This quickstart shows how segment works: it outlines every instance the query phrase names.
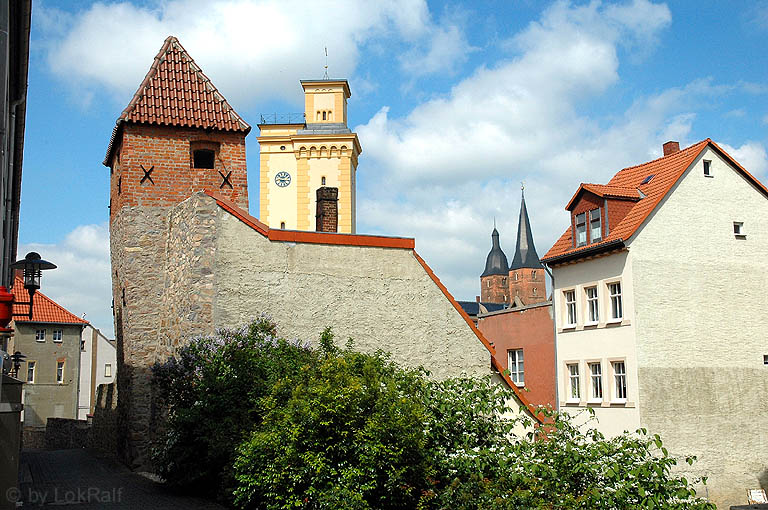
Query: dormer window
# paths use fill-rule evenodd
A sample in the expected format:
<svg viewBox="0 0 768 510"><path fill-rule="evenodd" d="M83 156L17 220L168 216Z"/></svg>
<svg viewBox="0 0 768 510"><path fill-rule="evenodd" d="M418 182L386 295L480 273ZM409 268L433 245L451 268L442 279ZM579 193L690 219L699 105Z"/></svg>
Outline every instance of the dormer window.
<svg viewBox="0 0 768 510"><path fill-rule="evenodd" d="M586 219L586 213L576 214L576 246L583 246L587 244Z"/></svg>
<svg viewBox="0 0 768 510"><path fill-rule="evenodd" d="M596 242L601 240L602 236L601 220L601 216L600 209L595 209L590 211L590 242Z"/></svg>
<svg viewBox="0 0 768 510"><path fill-rule="evenodd" d="M214 167L215 154L214 150L204 149L193 150L193 160L194 168L205 169L213 169Z"/></svg>

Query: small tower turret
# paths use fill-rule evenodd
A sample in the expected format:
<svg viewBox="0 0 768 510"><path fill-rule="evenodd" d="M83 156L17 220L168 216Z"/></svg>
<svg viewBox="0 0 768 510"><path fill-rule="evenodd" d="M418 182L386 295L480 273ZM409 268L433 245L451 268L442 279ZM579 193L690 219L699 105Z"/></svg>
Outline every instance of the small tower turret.
<svg viewBox="0 0 768 510"><path fill-rule="evenodd" d="M481 276L481 301L492 303L509 303L509 289L507 280L508 276L508 265L507 258L500 246L498 230L494 227L492 234L492 247L487 257L486 262L485 269Z"/></svg>
<svg viewBox="0 0 768 510"><path fill-rule="evenodd" d="M521 202L516 250L509 271L509 285L510 299L514 300L516 296L523 304L527 305L547 301L546 295L545 272L535 248L523 192Z"/></svg>

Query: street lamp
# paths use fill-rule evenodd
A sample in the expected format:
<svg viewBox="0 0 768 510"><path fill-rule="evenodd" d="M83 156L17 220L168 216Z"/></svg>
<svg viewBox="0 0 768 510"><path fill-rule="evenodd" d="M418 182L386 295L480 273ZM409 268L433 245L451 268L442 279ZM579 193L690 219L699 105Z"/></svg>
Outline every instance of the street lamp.
<svg viewBox="0 0 768 510"><path fill-rule="evenodd" d="M34 293L40 288L40 282L42 274L42 270L54 269L58 266L50 262L43 260L39 254L35 252L31 252L26 255L24 259L17 261L10 265L10 269L23 269L23 276L24 286L29 292L29 302L17 302L16 305L26 305L29 307L28 318L32 321ZM13 314L16 315L24 315L22 314Z"/></svg>

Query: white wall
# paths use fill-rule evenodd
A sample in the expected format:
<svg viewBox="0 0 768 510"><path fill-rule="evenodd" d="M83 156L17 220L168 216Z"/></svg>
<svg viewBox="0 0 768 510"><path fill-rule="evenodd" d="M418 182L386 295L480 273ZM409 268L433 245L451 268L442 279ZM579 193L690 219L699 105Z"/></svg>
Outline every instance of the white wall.
<svg viewBox="0 0 768 510"><path fill-rule="evenodd" d="M634 272L641 414L642 425L660 434L673 454L696 454L700 460L692 468L693 474L709 476L708 491L721 508L746 503L745 492L747 488L768 487L768 370L762 359L768 352L766 322L768 303L768 272L764 269L768 256L768 199L725 162L715 151L707 148L630 243ZM733 231L733 221L743 221L746 238L736 238ZM712 177L704 177L702 160L712 160Z"/></svg>
<svg viewBox="0 0 768 510"><path fill-rule="evenodd" d="M85 420L90 412L91 404L95 396L95 389L101 384L108 384L115 381L117 369L116 358L116 347L114 343L107 340L101 332L90 325L86 325L83 329L81 339L82 348L80 354L80 380L78 402L78 419ZM107 377L106 370L106 364L110 365L111 375ZM92 384L94 369L95 373L95 385ZM94 351L95 353L95 367L94 366Z"/></svg>

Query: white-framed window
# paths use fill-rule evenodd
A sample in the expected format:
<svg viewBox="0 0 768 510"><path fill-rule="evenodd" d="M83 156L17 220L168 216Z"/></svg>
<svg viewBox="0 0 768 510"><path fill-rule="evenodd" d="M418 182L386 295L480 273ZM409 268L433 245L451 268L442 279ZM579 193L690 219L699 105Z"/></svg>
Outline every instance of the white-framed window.
<svg viewBox="0 0 768 510"><path fill-rule="evenodd" d="M737 237L745 237L746 235L743 222L737 222L733 221L733 227L734 235Z"/></svg>
<svg viewBox="0 0 768 510"><path fill-rule="evenodd" d="M104 376L107 377L112 377L112 367L110 363L106 363L104 369Z"/></svg>
<svg viewBox="0 0 768 510"><path fill-rule="evenodd" d="M703 162L703 173L705 177L713 177L711 169L711 161L705 160Z"/></svg>
<svg viewBox="0 0 768 510"><path fill-rule="evenodd" d="M586 222L586 213L576 214L575 220L576 222L576 245L581 246L586 245L587 241Z"/></svg>
<svg viewBox="0 0 768 510"><path fill-rule="evenodd" d="M590 242L600 241L602 236L601 221L601 216L600 209L595 209L590 211Z"/></svg>
<svg viewBox="0 0 768 510"><path fill-rule="evenodd" d="M56 372L56 381L59 385L64 383L64 373L65 361L57 361Z"/></svg>
<svg viewBox="0 0 768 510"><path fill-rule="evenodd" d="M590 390L591 388L590 401L601 401L603 398L602 371L602 366L600 362L596 362L592 363L589 363L590 377Z"/></svg>
<svg viewBox="0 0 768 510"><path fill-rule="evenodd" d="M627 398L627 391L626 368L624 361L614 361L612 364L614 380L614 390L613 401L624 402Z"/></svg>
<svg viewBox="0 0 768 510"><path fill-rule="evenodd" d="M54 329L52 332L52 340L55 342L62 342L63 334L63 330L61 329Z"/></svg>
<svg viewBox="0 0 768 510"><path fill-rule="evenodd" d="M35 340L39 342L43 342L45 341L46 331L45 329L36 329L35 336Z"/></svg>
<svg viewBox="0 0 768 510"><path fill-rule="evenodd" d="M598 290L596 286L588 287L585 290L587 302L587 322L590 324L594 324L598 323L599 319L599 313Z"/></svg>
<svg viewBox="0 0 768 510"><path fill-rule="evenodd" d="M523 349L516 349L512 350L508 350L508 367L512 381L519 386L524 386L524 360Z"/></svg>
<svg viewBox="0 0 768 510"><path fill-rule="evenodd" d="M28 359L27 364L27 378L26 382L29 383L35 383L36 361L29 361Z"/></svg>
<svg viewBox="0 0 768 510"><path fill-rule="evenodd" d="M566 326L576 326L576 305L575 290L567 290L563 292L564 296L566 316Z"/></svg>
<svg viewBox="0 0 768 510"><path fill-rule="evenodd" d="M575 402L580 400L580 379L579 366L577 362L572 364L567 364L569 381L569 401Z"/></svg>
<svg viewBox="0 0 768 510"><path fill-rule="evenodd" d="M537 274L536 270L532 270L531 276L532 280L535 280L536 278L536 272Z"/></svg>
<svg viewBox="0 0 768 510"><path fill-rule="evenodd" d="M621 282L614 282L608 284L611 312L611 320L621 320L623 317L623 308L622 297Z"/></svg>

